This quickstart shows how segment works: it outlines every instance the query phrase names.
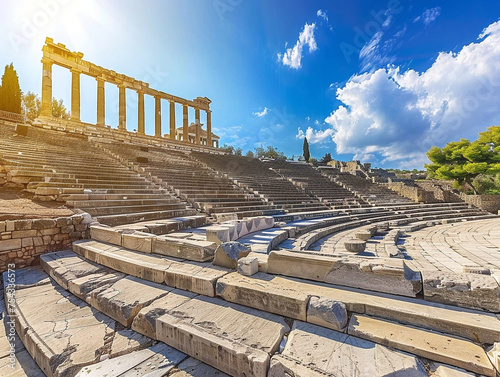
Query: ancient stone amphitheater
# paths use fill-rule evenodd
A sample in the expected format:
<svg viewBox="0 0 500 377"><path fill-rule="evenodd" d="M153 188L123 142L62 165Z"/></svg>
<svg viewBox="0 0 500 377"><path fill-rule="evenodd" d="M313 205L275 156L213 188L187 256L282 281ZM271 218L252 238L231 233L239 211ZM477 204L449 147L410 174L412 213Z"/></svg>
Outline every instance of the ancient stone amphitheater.
<svg viewBox="0 0 500 377"><path fill-rule="evenodd" d="M217 148L72 121L63 122L42 118L28 127L0 120L0 184L22 186L39 203L54 203L75 210L69 217L25 218L5 217L0 222L0 266L4 272L4 301L0 301L3 324L0 335L0 376L174 376L302 377L311 376L498 376L500 346L500 217L466 204L443 186L433 185L427 196L431 203L416 203L391 191L368 169L359 168L349 174L333 166L317 169L305 164L225 155Z"/></svg>

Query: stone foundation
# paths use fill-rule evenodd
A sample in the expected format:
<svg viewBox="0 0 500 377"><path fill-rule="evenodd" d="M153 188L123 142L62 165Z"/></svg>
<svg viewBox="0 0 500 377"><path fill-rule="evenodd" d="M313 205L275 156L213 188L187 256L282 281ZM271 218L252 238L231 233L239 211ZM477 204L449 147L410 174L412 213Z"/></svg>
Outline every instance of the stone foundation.
<svg viewBox="0 0 500 377"><path fill-rule="evenodd" d="M500 195L467 195L463 194L462 199L467 203L487 211L495 214L499 213L500 209Z"/></svg>
<svg viewBox="0 0 500 377"><path fill-rule="evenodd" d="M8 270L10 264L14 264L16 269L39 264L39 259L40 255L49 252L67 249L71 249L72 242L80 239L89 238L89 225L91 218L86 214L80 214L69 217L62 217L54 219L32 219L10 220L0 222L0 272Z"/></svg>

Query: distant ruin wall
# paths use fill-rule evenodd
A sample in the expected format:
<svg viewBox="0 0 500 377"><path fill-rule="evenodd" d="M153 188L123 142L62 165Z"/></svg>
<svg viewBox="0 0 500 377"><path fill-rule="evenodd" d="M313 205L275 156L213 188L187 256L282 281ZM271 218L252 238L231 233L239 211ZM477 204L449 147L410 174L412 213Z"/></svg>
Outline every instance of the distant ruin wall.
<svg viewBox="0 0 500 377"><path fill-rule="evenodd" d="M417 181L416 184L425 190L432 192L434 196L438 201L447 202L460 202L461 200L459 196L451 190L451 188L448 189L449 185L445 183L436 185L433 181Z"/></svg>
<svg viewBox="0 0 500 377"><path fill-rule="evenodd" d="M467 195L463 194L462 199L467 203L480 208L491 213L498 214L500 210L500 195Z"/></svg>
<svg viewBox="0 0 500 377"><path fill-rule="evenodd" d="M25 219L0 221L0 273L10 268L22 268L27 266L39 264L39 256L48 252L70 249L72 242L81 239L89 238L89 226L91 218L86 214L78 214L70 217L62 217L54 219L45 218L41 219Z"/></svg>
<svg viewBox="0 0 500 377"><path fill-rule="evenodd" d="M23 123L25 122L25 118L23 115L15 113L8 112L6 111L0 110L0 119L2 120L11 121L9 122Z"/></svg>
<svg viewBox="0 0 500 377"><path fill-rule="evenodd" d="M423 202L424 203L431 203L436 201L432 193L417 187L412 186L408 186L401 182L393 182L395 183L390 183L385 186L394 191L400 195L409 199L417 203Z"/></svg>

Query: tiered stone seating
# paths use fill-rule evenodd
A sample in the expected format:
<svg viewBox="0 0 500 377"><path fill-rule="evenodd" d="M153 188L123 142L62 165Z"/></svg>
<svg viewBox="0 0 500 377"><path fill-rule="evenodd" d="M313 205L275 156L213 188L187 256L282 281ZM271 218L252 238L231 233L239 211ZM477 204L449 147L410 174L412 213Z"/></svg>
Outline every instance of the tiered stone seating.
<svg viewBox="0 0 500 377"><path fill-rule="evenodd" d="M216 155L194 152L193 156L218 171L226 174L239 185L264 198L270 203L289 212L316 211L321 211L329 208L326 205L296 186L286 178L269 169L273 166L258 159L239 156Z"/></svg>
<svg viewBox="0 0 500 377"><path fill-rule="evenodd" d="M192 159L188 151L149 147L143 147L135 145L100 144L103 148L135 164L153 177L155 181L160 183L179 196L187 200L198 209L211 215L230 213L235 213L240 217L279 213L277 206L264 202L261 198L238 187L225 177L215 172L196 160Z"/></svg>
<svg viewBox="0 0 500 377"><path fill-rule="evenodd" d="M412 201L399 195L393 191L380 184L374 183L368 180L349 173L337 173L333 175L329 175L330 178L347 189L366 202L374 206L387 206L408 203L412 203Z"/></svg>
<svg viewBox="0 0 500 377"><path fill-rule="evenodd" d="M17 136L12 126L2 125L3 134L0 149L1 162L7 173L7 181L25 185L27 190L34 193L39 200L58 200L64 202L70 207L82 209L103 223L113 225L138 221L192 215L197 212L192 209L186 209L186 204L146 180L137 173L122 165L117 160L103 154L83 137L45 130L30 128L28 136Z"/></svg>
<svg viewBox="0 0 500 377"><path fill-rule="evenodd" d="M324 176L318 171L313 168L308 164L300 162L289 162L281 160L277 160L266 163L275 171L279 174L285 176L295 184L311 195L316 197L323 202L335 209L344 208L354 208L368 205L360 198L357 198L353 193Z"/></svg>

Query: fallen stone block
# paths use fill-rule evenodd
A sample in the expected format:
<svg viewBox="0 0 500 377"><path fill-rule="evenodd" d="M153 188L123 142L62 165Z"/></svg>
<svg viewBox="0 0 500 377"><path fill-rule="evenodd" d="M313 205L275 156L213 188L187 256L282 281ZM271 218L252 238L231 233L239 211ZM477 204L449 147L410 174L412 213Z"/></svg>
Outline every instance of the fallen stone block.
<svg viewBox="0 0 500 377"><path fill-rule="evenodd" d="M240 258L238 261L238 272L243 275L250 276L251 276L258 272L259 267L258 266L258 259L254 257L243 257L245 258Z"/></svg>
<svg viewBox="0 0 500 377"><path fill-rule="evenodd" d="M232 269L236 269L237 267L238 259L245 257L249 254L251 250L246 246L238 242L232 242L226 242L219 245L215 251L215 256L212 264Z"/></svg>
<svg viewBox="0 0 500 377"><path fill-rule="evenodd" d="M311 323L339 331L344 331L348 321L348 315L346 307L343 303L324 297L316 297L314 296L310 298L307 308L307 322Z"/></svg>
<svg viewBox="0 0 500 377"><path fill-rule="evenodd" d="M432 360L467 370L476 373L492 377L496 376L496 372L483 349L472 342L459 338L452 337L445 334L417 328L389 321L381 320L358 314L353 314L350 319L348 331L349 334L360 338L369 340L374 342Z"/></svg>
<svg viewBox="0 0 500 377"><path fill-rule="evenodd" d="M206 229L206 240L212 242L217 243L215 244L219 245L223 243L233 241L232 237L231 236L232 231L231 226L211 226Z"/></svg>
<svg viewBox="0 0 500 377"><path fill-rule="evenodd" d="M282 317L250 308L226 302L218 298L197 297L171 310L156 320L157 339L230 375L266 377L271 353L277 350L283 336L289 329Z"/></svg>
<svg viewBox="0 0 500 377"><path fill-rule="evenodd" d="M152 253L174 257L201 262L212 260L215 253L216 245L214 242L183 239L177 239L173 237L163 236L157 236L152 242Z"/></svg>
<svg viewBox="0 0 500 377"><path fill-rule="evenodd" d="M343 333L299 321L295 321L282 354L273 356L268 376L273 377L287 376L281 372L291 372L291 376L303 377L338 376L381 377L385 376L398 377L428 377L425 369L421 362L414 356L392 350L381 345L365 340L353 337Z"/></svg>
<svg viewBox="0 0 500 377"><path fill-rule="evenodd" d="M366 247L366 242L362 240L358 239L352 239L344 242L344 246L347 251L355 253L360 253L364 251Z"/></svg>
<svg viewBox="0 0 500 377"><path fill-rule="evenodd" d="M464 307L486 310L497 313L500 312L500 286L493 276L478 274L461 274L449 272L433 271L422 270L423 282L423 291L425 299L430 301Z"/></svg>
<svg viewBox="0 0 500 377"><path fill-rule="evenodd" d="M421 290L422 285L420 274L411 270L401 259L365 258L340 258L279 250L270 252L268 260L268 272L272 274L278 274L334 284L411 297L415 297Z"/></svg>

